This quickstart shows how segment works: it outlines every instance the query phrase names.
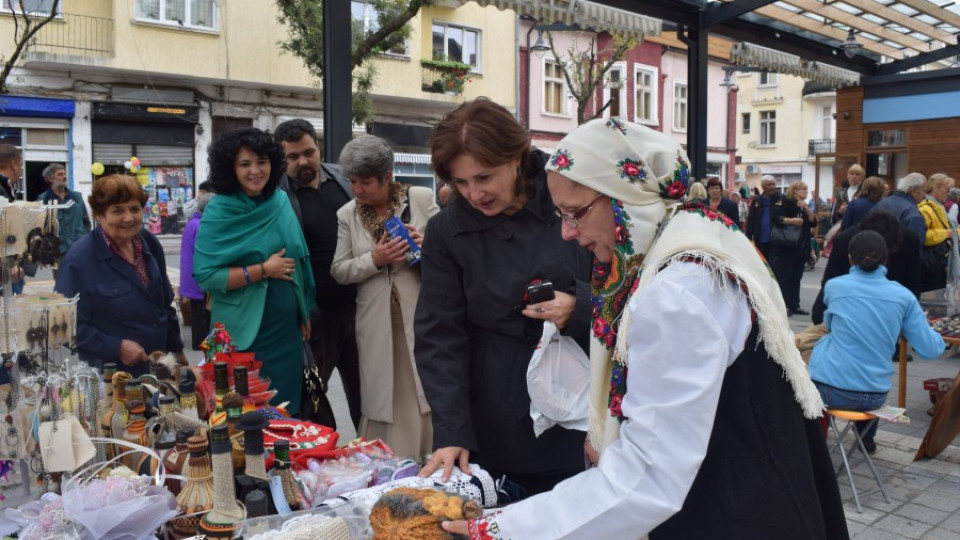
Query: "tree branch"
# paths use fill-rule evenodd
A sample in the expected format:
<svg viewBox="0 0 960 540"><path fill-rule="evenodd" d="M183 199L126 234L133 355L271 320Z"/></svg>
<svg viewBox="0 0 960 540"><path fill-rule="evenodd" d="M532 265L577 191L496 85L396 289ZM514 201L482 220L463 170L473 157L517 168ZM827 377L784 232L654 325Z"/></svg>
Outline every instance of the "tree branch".
<svg viewBox="0 0 960 540"><path fill-rule="evenodd" d="M402 11L387 24L378 29L376 32L366 37L355 49L352 54L351 59L353 68L359 67L367 58L372 50L374 48L389 37L390 35L404 27L419 11L422 6L431 4L433 0L411 0L407 8Z"/></svg>
<svg viewBox="0 0 960 540"><path fill-rule="evenodd" d="M20 33L17 13L13 12L14 23L15 27L14 36L16 46L10 57L5 60L2 71L0 71L0 93L7 93L7 88L6 82L15 64L30 41L41 28L53 20L56 16L60 0L54 0L49 13L42 19L34 25L32 20L24 7L24 0L19 0L18 4L24 21L23 34Z"/></svg>

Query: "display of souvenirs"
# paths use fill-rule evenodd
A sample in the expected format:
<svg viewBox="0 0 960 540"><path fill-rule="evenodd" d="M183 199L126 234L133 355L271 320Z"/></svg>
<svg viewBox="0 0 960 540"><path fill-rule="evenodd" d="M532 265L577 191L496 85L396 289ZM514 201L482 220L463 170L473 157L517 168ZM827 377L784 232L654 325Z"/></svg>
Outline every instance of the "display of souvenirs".
<svg viewBox="0 0 960 540"><path fill-rule="evenodd" d="M931 326L936 332L940 333L943 337L948 338L960 339L960 315L952 315L954 316L943 317L931 321Z"/></svg>
<svg viewBox="0 0 960 540"><path fill-rule="evenodd" d="M374 532L374 540L449 540L454 537L442 529L440 523L445 520L455 520L472 519L482 515L482 510L476 502L464 499L459 496L431 489L398 488L384 494L374 506L370 514L370 524Z"/></svg>

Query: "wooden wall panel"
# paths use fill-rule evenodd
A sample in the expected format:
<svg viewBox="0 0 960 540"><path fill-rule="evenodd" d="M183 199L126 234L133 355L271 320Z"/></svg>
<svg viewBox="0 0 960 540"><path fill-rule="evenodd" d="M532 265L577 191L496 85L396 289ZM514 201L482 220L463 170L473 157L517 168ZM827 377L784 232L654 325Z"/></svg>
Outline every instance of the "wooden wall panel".
<svg viewBox="0 0 960 540"><path fill-rule="evenodd" d="M836 105L836 153L840 155L857 156L859 162L863 155L863 148L865 144L862 120L863 87L858 87L837 90ZM849 118L845 118L845 113L849 113Z"/></svg>

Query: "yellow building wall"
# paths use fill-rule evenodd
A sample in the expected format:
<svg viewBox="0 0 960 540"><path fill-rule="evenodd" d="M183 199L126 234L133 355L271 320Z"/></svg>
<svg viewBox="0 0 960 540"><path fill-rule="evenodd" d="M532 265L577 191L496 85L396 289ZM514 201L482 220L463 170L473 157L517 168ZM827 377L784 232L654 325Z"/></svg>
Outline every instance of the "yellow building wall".
<svg viewBox="0 0 960 540"><path fill-rule="evenodd" d="M737 106L737 142L738 154L742 157L744 162L760 161L769 162L780 160L792 161L806 157L809 122L804 122L802 100L803 79L782 74L778 75L779 83L776 87L757 87L758 73L751 73L744 75L734 75L734 81L738 87ZM776 110L776 142L774 146L765 147L760 145L760 111ZM743 113L751 112L751 130L749 134L743 134Z"/></svg>
<svg viewBox="0 0 960 540"><path fill-rule="evenodd" d="M62 13L114 19L113 57L90 58L89 65L154 74L166 78L262 84L273 86L319 88L321 83L313 78L297 56L279 49L278 43L286 38L287 29L278 22L275 4L269 1L217 1L218 22L216 31L196 31L135 20L134 0L63 0ZM412 30L408 57L381 56L373 59L378 72L374 94L453 102L485 96L511 109L516 108L516 70L515 13L469 3L456 9L439 6L426 6L411 22ZM481 69L466 87L462 97L453 97L421 91L421 59L431 58L431 29L434 19L479 30L481 37ZM0 36L11 36L13 32L13 17L0 15ZM11 38L0 41L0 53L7 55L14 49ZM61 20L50 24L67 24Z"/></svg>

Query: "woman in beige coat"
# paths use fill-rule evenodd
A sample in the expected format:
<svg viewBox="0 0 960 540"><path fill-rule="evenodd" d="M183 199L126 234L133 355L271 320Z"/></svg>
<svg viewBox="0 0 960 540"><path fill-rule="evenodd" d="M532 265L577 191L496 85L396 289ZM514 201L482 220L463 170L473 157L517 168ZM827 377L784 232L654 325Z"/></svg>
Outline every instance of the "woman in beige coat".
<svg viewBox="0 0 960 540"><path fill-rule="evenodd" d="M339 162L351 183L356 198L338 210L338 242L331 270L332 277L341 284L357 284L356 334L359 353L362 415L358 434L368 439L382 439L401 456L420 457L432 450L432 427L430 413L413 360L413 320L421 282L418 264L410 265L407 260L408 245L401 239L392 239L384 229L384 222L394 216L401 217L415 243L420 244L428 219L439 211L430 189L405 185L393 181L393 152L383 140L371 135L362 135L344 146Z"/></svg>

